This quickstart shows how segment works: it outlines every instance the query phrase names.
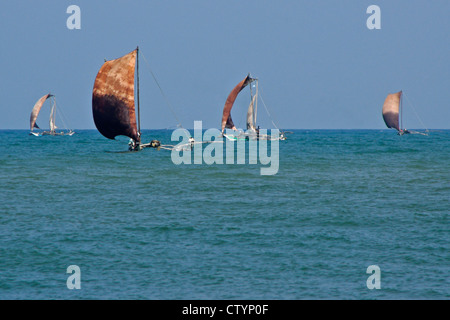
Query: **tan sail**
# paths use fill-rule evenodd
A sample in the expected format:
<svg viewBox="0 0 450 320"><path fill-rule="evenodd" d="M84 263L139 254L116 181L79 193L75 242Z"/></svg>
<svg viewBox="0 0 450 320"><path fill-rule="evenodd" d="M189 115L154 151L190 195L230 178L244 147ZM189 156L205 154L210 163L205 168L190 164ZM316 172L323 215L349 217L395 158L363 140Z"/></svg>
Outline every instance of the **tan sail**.
<svg viewBox="0 0 450 320"><path fill-rule="evenodd" d="M107 138L112 139L119 135L123 135L131 138L138 143L141 141L136 122L135 103L134 91L135 89L135 69L137 54L137 49L118 59L108 61L103 64L98 73L94 84L92 102L93 118L98 131Z"/></svg>
<svg viewBox="0 0 450 320"><path fill-rule="evenodd" d="M388 95L383 105L382 112L383 118L385 123L388 128L393 128L397 130L400 130L399 121L399 113L400 101L402 93L402 91L392 94L388 94Z"/></svg>
<svg viewBox="0 0 450 320"><path fill-rule="evenodd" d="M50 93L41 97L35 104L32 110L30 117L30 129L32 132L34 128L39 128L36 123L37 118L42 107L42 106L47 99L52 96Z"/></svg>

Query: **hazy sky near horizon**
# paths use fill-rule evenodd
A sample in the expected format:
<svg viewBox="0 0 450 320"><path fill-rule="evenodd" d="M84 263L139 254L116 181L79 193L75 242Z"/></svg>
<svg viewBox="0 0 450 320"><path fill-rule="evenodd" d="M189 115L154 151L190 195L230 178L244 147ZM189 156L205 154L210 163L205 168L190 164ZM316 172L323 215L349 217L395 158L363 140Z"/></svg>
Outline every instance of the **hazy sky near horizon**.
<svg viewBox="0 0 450 320"><path fill-rule="evenodd" d="M248 0L244 1L232 0L167 0L91 1L81 0L25 1L19 0L0 2L0 51L2 100L0 104L0 129L28 129L31 110L36 101L47 92L53 93L69 127L76 129L96 129L92 117L92 89L96 75L105 59L115 59L139 47L145 59L140 58L140 81L141 125L143 129L175 128L177 121L149 71L154 73L177 118L185 128L193 128L194 120L202 120L204 128L219 128L224 104L231 89L249 73L258 78L261 95L278 127L296 129L385 129L380 110L387 94L402 90L406 93L404 121L407 128L450 129L450 0L369 0ZM244 127L249 97L247 88L239 96L232 111L233 120L238 127ZM81 30L69 30L65 22L72 15L65 11L71 5L78 5L81 11ZM371 15L365 12L371 4L381 8L381 29L368 30L366 22ZM261 101L258 110L258 124L265 129L273 127ZM40 122L42 127L48 126L48 105Z"/></svg>

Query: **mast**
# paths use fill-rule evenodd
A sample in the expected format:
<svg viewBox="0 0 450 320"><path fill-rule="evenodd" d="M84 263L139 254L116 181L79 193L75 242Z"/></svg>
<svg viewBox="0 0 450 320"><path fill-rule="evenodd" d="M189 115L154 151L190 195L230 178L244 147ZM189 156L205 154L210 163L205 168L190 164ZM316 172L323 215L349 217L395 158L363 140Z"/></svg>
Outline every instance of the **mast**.
<svg viewBox="0 0 450 320"><path fill-rule="evenodd" d="M256 84L256 88L255 92L256 91L255 95L256 97L254 107L254 124L256 127L257 123L257 110L258 94L258 79L255 79Z"/></svg>
<svg viewBox="0 0 450 320"><path fill-rule="evenodd" d="M253 123L253 127L257 124L254 121L254 96L251 83L250 84L250 103L252 107L251 108L251 113L250 118L251 116L251 120ZM249 119L247 114L247 123ZM248 123L247 125L247 130L248 128Z"/></svg>
<svg viewBox="0 0 450 320"><path fill-rule="evenodd" d="M137 66L137 101L138 119L138 133L139 137L141 135L140 122L140 109L139 90L139 46L137 46L136 62Z"/></svg>
<svg viewBox="0 0 450 320"><path fill-rule="evenodd" d="M402 91L400 91L400 129L403 130L403 106Z"/></svg>

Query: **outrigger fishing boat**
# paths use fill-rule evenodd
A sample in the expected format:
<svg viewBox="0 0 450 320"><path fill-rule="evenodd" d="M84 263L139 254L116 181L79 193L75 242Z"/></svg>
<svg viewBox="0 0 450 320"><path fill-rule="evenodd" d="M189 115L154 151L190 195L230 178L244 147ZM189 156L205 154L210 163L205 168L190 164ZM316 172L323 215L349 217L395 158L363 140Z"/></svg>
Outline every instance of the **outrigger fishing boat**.
<svg viewBox="0 0 450 320"><path fill-rule="evenodd" d="M128 151L139 151L145 148L150 148L172 150L185 150L190 149L196 144L205 142L195 142L186 129L188 142L180 145L162 144L157 140L152 140L148 143L141 143L140 109L139 88L139 59L140 51L138 46L135 50L119 58L110 61L105 60L96 77L93 90L92 103L93 118L97 129L104 136L109 139L114 139L118 136L125 136L130 138L128 145ZM181 124L171 106L168 100L151 69L150 70L152 75L173 114L178 122L177 127L182 128ZM145 61L149 67L148 63L143 55Z"/></svg>
<svg viewBox="0 0 450 320"><path fill-rule="evenodd" d="M257 106L259 94L258 89L258 78L252 78L249 73L244 79L237 84L229 94L225 103L222 116L221 131L223 136L230 140L239 140L243 139L247 140L251 139L262 140L285 140L286 138L284 132L280 132L279 136L275 138L267 134L260 134L260 127L256 126L257 110ZM238 130L234 124L231 115L231 110L239 93L248 85L250 89L250 103L247 112L246 127L247 131L245 132ZM225 133L225 129L230 129L236 132L236 134Z"/></svg>
<svg viewBox="0 0 450 320"><path fill-rule="evenodd" d="M64 130L57 131L56 120L56 115L57 111L59 112L57 108L55 96L49 93L40 98L35 104L32 110L30 117L30 135L39 136L49 135L54 136L61 136L66 135L71 136L75 133L73 130L65 128ZM40 129L36 122L39 114L43 106L47 99L51 99L51 108L49 120L49 131L34 131L34 129ZM64 121L61 116L62 123L64 123Z"/></svg>
<svg viewBox="0 0 450 320"><path fill-rule="evenodd" d="M418 134L427 135L429 129L425 129L426 133L406 129L403 125L403 90L396 93L388 94L383 105L382 111L383 119L387 127L397 130L397 135L412 134Z"/></svg>
<svg viewBox="0 0 450 320"><path fill-rule="evenodd" d="M140 113L139 96L139 46L135 50L119 58L113 60L105 61L98 73L95 80L92 99L92 107L94 122L99 132L108 139L115 139L116 136L122 135L130 138L129 145L129 151L138 151L149 147L158 149L164 147L157 139L145 144L141 143ZM136 76L136 95L137 99L135 100L135 76ZM136 118L135 101L137 104L137 116Z"/></svg>

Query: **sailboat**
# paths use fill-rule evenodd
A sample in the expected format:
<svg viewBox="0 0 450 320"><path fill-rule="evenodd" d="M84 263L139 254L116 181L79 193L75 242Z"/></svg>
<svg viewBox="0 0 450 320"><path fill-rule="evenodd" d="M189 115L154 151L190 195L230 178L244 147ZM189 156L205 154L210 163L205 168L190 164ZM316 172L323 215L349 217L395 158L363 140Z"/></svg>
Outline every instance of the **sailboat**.
<svg viewBox="0 0 450 320"><path fill-rule="evenodd" d="M95 80L92 99L92 107L94 122L99 132L108 139L115 139L116 136L122 135L130 138L129 145L129 151L138 151L147 147L160 148L160 141L154 140L146 144L141 144L140 114L139 97L139 46L135 50L119 58L113 60L105 61L98 73ZM137 99L135 99L135 69L136 71L136 91ZM137 103L137 115L136 117L135 100Z"/></svg>
<svg viewBox="0 0 450 320"><path fill-rule="evenodd" d="M383 119L387 127L397 130L398 135L410 134L411 133L422 134L426 135L425 133L409 130L403 127L403 90L396 93L388 94L383 105L382 111Z"/></svg>
<svg viewBox="0 0 450 320"><path fill-rule="evenodd" d="M222 135L228 139L232 140L243 139L263 139L270 140L273 138L269 135L259 133L259 126L256 125L258 94L258 78L252 78L249 73L244 79L237 84L229 94L225 103L223 110L221 128ZM225 129L231 129L237 131L231 116L231 110L237 97L242 90L250 84L254 84L249 86L250 88L250 103L247 111L246 124L247 131L244 133L240 132L238 135L232 136L224 133ZM286 139L283 133L281 133L277 140L284 140Z"/></svg>
<svg viewBox="0 0 450 320"><path fill-rule="evenodd" d="M40 98L35 104L32 110L30 117L30 135L38 136L49 135L56 136L63 135L67 135L71 136L75 133L72 129L67 129L64 131L56 131L57 127L55 123L56 117L56 103L55 96L49 93ZM44 103L47 99L51 99L52 105L49 120L49 131L43 131L37 132L33 129L40 129L36 122L39 114L41 110Z"/></svg>

